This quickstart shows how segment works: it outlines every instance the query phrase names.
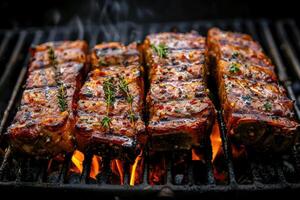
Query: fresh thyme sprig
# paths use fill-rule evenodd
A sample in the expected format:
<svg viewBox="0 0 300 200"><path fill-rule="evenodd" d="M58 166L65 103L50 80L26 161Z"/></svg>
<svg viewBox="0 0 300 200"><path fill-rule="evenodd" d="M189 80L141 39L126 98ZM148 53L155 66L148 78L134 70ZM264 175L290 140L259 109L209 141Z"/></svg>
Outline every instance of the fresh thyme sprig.
<svg viewBox="0 0 300 200"><path fill-rule="evenodd" d="M106 116L102 119L101 124L103 127L107 129L110 128L111 118L109 117L109 113L110 107L113 103L115 100L115 88L113 82L114 81L113 77L106 79L103 84L103 88L105 96L106 105Z"/></svg>
<svg viewBox="0 0 300 200"><path fill-rule="evenodd" d="M133 123L137 120L135 119L137 119L133 111L132 105L133 103L133 97L130 93L128 85L128 83L125 79L124 77L120 77L119 82L119 88L126 96L126 101L129 103L130 107L130 111L129 118L132 124Z"/></svg>
<svg viewBox="0 0 300 200"><path fill-rule="evenodd" d="M123 78L125 77L120 77L119 83L119 87L122 92L126 95L126 99L129 104L132 104L133 100L133 98L131 94L129 93L129 89L127 81Z"/></svg>
<svg viewBox="0 0 300 200"><path fill-rule="evenodd" d="M68 107L66 99L67 97L66 90L64 84L60 84L58 87L58 93L57 95L59 107L61 112L63 112L67 110L67 105Z"/></svg>
<svg viewBox="0 0 300 200"><path fill-rule="evenodd" d="M57 67L58 61L57 63L57 58L54 51L53 47L49 46L48 49L48 53L50 64L55 70L55 77L58 88L57 94L58 104L61 112L62 112L66 111L68 106L67 102L66 98L67 99L66 87L65 86L59 79L60 75L59 69Z"/></svg>
<svg viewBox="0 0 300 200"><path fill-rule="evenodd" d="M162 44L160 44L156 46L152 44L151 43L151 48L160 56L158 57L165 58L167 57L168 50L168 47L166 45Z"/></svg>
<svg viewBox="0 0 300 200"><path fill-rule="evenodd" d="M103 84L103 88L105 96L105 99L108 107L111 106L115 99L115 88L113 84L114 78L112 77L110 78L105 80Z"/></svg>
<svg viewBox="0 0 300 200"><path fill-rule="evenodd" d="M111 120L112 119L107 116L106 116L102 119L101 124L102 126L107 129L110 127Z"/></svg>

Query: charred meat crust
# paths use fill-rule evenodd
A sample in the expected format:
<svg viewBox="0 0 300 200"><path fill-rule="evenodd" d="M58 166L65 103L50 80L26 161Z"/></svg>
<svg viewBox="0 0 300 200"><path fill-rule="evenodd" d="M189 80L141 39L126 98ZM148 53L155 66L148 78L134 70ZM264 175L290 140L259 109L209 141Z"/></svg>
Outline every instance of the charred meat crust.
<svg viewBox="0 0 300 200"><path fill-rule="evenodd" d="M79 149L84 150L91 149L95 149L99 150L100 154L104 154L108 148L113 151L113 156L124 159L125 154L129 157L136 156L145 144L147 137L143 120L143 106L144 94L143 67L141 64L141 57L136 43L132 43L127 46L114 42L109 43L103 43L95 46L92 51L91 56L92 70L89 74L86 81L80 91L78 105L76 120L76 136ZM124 152L123 158L121 152Z"/></svg>
<svg viewBox="0 0 300 200"><path fill-rule="evenodd" d="M148 131L152 138L152 151L168 151L176 149L190 149L194 146L199 146L209 134L213 122L215 117L215 110L211 101L208 97L208 91L206 85L206 81L207 71L205 59L205 38L200 36L196 33L189 33L185 34L175 33L160 33L147 36L143 46L146 62L148 67L150 87L147 97L147 106L149 110L149 120Z"/></svg>
<svg viewBox="0 0 300 200"><path fill-rule="evenodd" d="M51 42L42 44L32 48L31 51L32 55L28 70L28 76L22 98L20 107L16 114L13 122L8 129L8 133L13 148L23 153L38 156L52 156L62 152L71 152L74 148L74 139L73 132L75 119L74 114L76 107L79 88L81 87L82 77L87 70L88 64L87 52L88 48L86 42L82 41L65 41L63 42Z"/></svg>
<svg viewBox="0 0 300 200"><path fill-rule="evenodd" d="M293 107L295 103L287 97L285 89L279 84L274 67L270 60L265 54L259 44L252 39L249 35L238 33L226 32L216 28L209 29L207 41L208 47L208 57L213 69L219 91L219 97L228 132L232 139L238 143L250 146L259 151L266 151L270 150L279 152L287 149L295 140L299 125L295 120Z"/></svg>

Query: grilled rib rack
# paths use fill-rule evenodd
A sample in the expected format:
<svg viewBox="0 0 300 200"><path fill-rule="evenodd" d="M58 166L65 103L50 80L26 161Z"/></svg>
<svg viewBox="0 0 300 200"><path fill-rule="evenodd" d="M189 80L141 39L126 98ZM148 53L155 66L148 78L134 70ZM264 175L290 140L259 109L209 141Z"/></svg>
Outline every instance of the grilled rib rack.
<svg viewBox="0 0 300 200"><path fill-rule="evenodd" d="M240 170L240 164L232 159L232 148L226 136L226 131L219 111L218 118L221 130L222 148L224 153L223 170L228 179L224 182L218 182L214 173L213 165L211 161L211 144L207 144L207 155L203 165L197 167L193 162L189 163L187 171L188 181L183 184L176 184L172 170L172 156L168 161L165 185L149 185L148 172L147 154L143 176L143 183L133 187L129 186L129 175L125 173L125 185L106 184L105 179L96 183L88 179L88 170L91 163L91 155L85 155L84 167L82 176L74 181L66 177L71 163L71 155L66 155L63 166L54 177L46 177L48 160L36 160L15 155L10 149L3 135L17 109L27 69L27 64L29 57L27 53L30 46L47 41L85 39L91 47L102 41L118 41L126 43L134 41L142 41L147 34L156 32L171 31L187 32L194 29L204 36L210 27L215 26L228 30L244 32L250 34L261 43L265 51L272 59L277 67L278 76L287 90L289 96L294 100L300 93L300 42L300 31L297 22L289 19L272 22L264 19L258 20L236 20L203 21L164 23L155 23L141 24L129 22L124 22L113 25L82 25L79 20L76 27L51 27L40 30L35 29L17 30L0 30L0 75L0 89L1 93L0 100L0 113L1 123L0 127L2 152L0 151L1 166L0 171L0 187L7 189L13 188L17 189L51 191L80 191L95 192L115 196L150 195L147 197L160 196L213 195L222 193L235 196L253 194L261 192L270 193L275 191L286 192L300 192L300 144L295 145L286 155L271 155L259 157L249 155L246 161L246 171ZM194 179L198 172L205 174L202 182ZM296 104L295 112L300 119L300 112Z"/></svg>

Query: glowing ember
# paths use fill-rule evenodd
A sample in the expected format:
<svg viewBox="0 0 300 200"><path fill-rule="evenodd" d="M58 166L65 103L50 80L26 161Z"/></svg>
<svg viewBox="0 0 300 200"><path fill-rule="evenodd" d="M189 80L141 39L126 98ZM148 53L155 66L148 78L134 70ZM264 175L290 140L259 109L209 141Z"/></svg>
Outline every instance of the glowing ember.
<svg viewBox="0 0 300 200"><path fill-rule="evenodd" d="M61 170L62 167L65 160L65 156L64 154L60 154L52 158L48 161L47 169L47 173L49 174L55 171L57 171Z"/></svg>
<svg viewBox="0 0 300 200"><path fill-rule="evenodd" d="M212 161L214 161L218 153L221 149L220 149L222 142L220 135L220 131L218 122L217 121L216 119L215 122L213 126L212 132L210 136L211 143L212 147Z"/></svg>
<svg viewBox="0 0 300 200"><path fill-rule="evenodd" d="M237 146L232 144L231 146L232 150L232 155L233 159L235 159L243 157L247 157L247 155L246 148L243 146L241 146L237 147Z"/></svg>
<svg viewBox="0 0 300 200"><path fill-rule="evenodd" d="M50 159L48 163L47 170L48 173L50 173L53 159Z"/></svg>
<svg viewBox="0 0 300 200"><path fill-rule="evenodd" d="M135 184L136 179L138 175L137 173L138 173L137 169L138 165L142 163L141 160L142 162L142 150L140 154L140 155L137 156L133 165L132 166L131 173L130 182L130 186L134 186Z"/></svg>
<svg viewBox="0 0 300 200"><path fill-rule="evenodd" d="M196 151L196 149L192 149L192 160L195 161L199 160L203 160L203 156L205 156L201 154Z"/></svg>
<svg viewBox="0 0 300 200"><path fill-rule="evenodd" d="M123 164L120 160L116 159L115 159L111 161L111 169L114 174L118 176L120 180L120 184L123 185L124 183L124 175Z"/></svg>
<svg viewBox="0 0 300 200"><path fill-rule="evenodd" d="M100 173L101 169L102 157L95 155L92 157L92 161L90 171L90 177L94 179L96 179L96 176Z"/></svg>
<svg viewBox="0 0 300 200"><path fill-rule="evenodd" d="M214 176L217 182L225 183L227 179L227 173L224 171L219 172L218 170L214 168L213 172L214 170Z"/></svg>
<svg viewBox="0 0 300 200"><path fill-rule="evenodd" d="M156 155L158 156L153 156L153 161L152 159L149 167L149 182L151 185L164 184L167 171L166 166L166 160L164 156Z"/></svg>
<svg viewBox="0 0 300 200"><path fill-rule="evenodd" d="M72 159L71 159L74 166L74 167L71 168L71 171L76 173L80 173L81 174L83 170L83 169L84 154L83 153L77 150L75 150L73 154Z"/></svg>

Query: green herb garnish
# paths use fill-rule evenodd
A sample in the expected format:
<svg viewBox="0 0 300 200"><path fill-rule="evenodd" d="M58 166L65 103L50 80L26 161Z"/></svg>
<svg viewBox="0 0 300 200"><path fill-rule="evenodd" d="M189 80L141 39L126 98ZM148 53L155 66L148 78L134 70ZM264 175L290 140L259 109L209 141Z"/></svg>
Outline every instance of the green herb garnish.
<svg viewBox="0 0 300 200"><path fill-rule="evenodd" d="M103 84L103 88L105 95L105 99L108 107L110 107L114 101L115 99L115 88L113 84L114 78L112 77L110 78L105 80Z"/></svg>
<svg viewBox="0 0 300 200"><path fill-rule="evenodd" d="M236 51L232 53L232 58L235 59L239 56L239 52Z"/></svg>
<svg viewBox="0 0 300 200"><path fill-rule="evenodd" d="M152 44L151 43L151 48L160 56L158 57L165 58L167 57L168 47L166 45L162 44L160 44L156 46Z"/></svg>
<svg viewBox="0 0 300 200"><path fill-rule="evenodd" d="M130 112L129 116L130 120L132 123L136 121L137 119L137 118L134 113L133 110L132 105L133 101L133 97L130 93L128 85L128 83L125 79L124 77L120 77L119 82L119 89L124 93L126 97L126 101L129 103L130 107Z"/></svg>
<svg viewBox="0 0 300 200"><path fill-rule="evenodd" d="M177 113L181 113L180 109L175 109L174 111Z"/></svg>
<svg viewBox="0 0 300 200"><path fill-rule="evenodd" d="M265 110L267 111L271 111L272 107L272 104L269 102L267 102L263 105Z"/></svg>
<svg viewBox="0 0 300 200"><path fill-rule="evenodd" d="M136 121L137 119L136 115L132 113L130 113L129 116L129 118L132 123Z"/></svg>
<svg viewBox="0 0 300 200"><path fill-rule="evenodd" d="M108 66L108 63L105 61L101 59L99 59L99 64L98 62L99 66Z"/></svg>
<svg viewBox="0 0 300 200"><path fill-rule="evenodd" d="M57 95L59 107L61 112L67 111L66 110L68 105L67 104L66 98L67 98L66 90L64 84L60 84L58 87L58 93Z"/></svg>
<svg viewBox="0 0 300 200"><path fill-rule="evenodd" d="M67 95L65 85L59 80L60 74L60 73L57 67L58 61L57 63L57 58L54 51L53 47L49 46L48 49L48 55L50 63L51 66L54 67L55 71L55 78L58 89L57 93L57 97L60 110L62 112L66 111L68 106L66 98L67 98Z"/></svg>
<svg viewBox="0 0 300 200"><path fill-rule="evenodd" d="M133 98L131 94L129 93L129 89L128 84L124 78L125 77L121 77L119 81L119 87L122 92L126 95L126 99L129 104L132 104L133 100Z"/></svg>
<svg viewBox="0 0 300 200"><path fill-rule="evenodd" d="M115 88L113 83L114 79L113 77L106 79L103 84L103 88L105 96L106 106L106 116L102 119L101 124L103 127L107 129L110 128L111 118L109 117L109 113L110 107L113 103L115 100Z"/></svg>
<svg viewBox="0 0 300 200"><path fill-rule="evenodd" d="M229 72L232 73L236 73L240 71L240 68L239 70L238 64L235 63L231 64L231 65L229 69Z"/></svg>
<svg viewBox="0 0 300 200"><path fill-rule="evenodd" d="M110 118L107 116L106 116L102 119L101 124L102 126L107 129L108 128L110 127L111 122L111 118Z"/></svg>

